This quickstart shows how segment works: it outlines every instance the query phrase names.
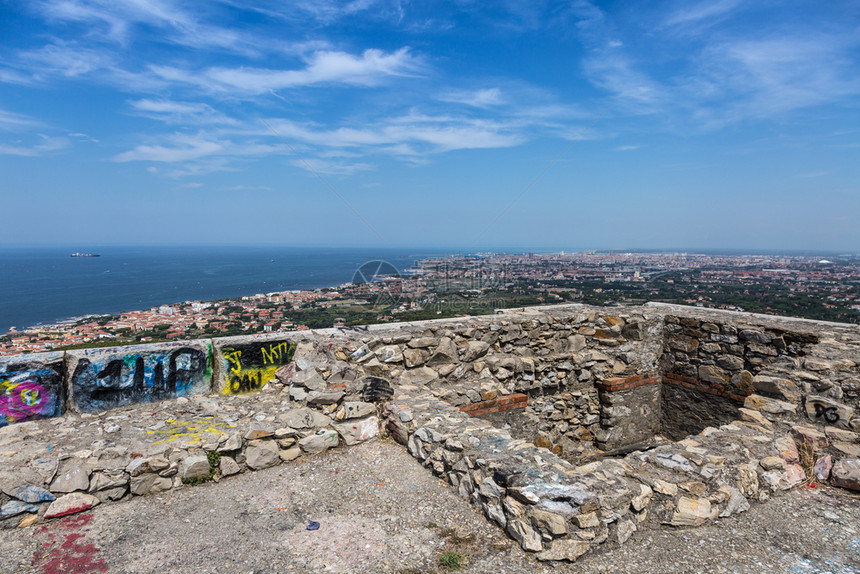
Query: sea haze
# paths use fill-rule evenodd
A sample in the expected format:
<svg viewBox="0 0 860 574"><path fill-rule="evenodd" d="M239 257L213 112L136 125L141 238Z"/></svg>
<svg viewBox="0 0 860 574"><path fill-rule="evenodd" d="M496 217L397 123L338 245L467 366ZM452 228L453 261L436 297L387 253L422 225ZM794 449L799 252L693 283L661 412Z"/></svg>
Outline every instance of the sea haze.
<svg viewBox="0 0 860 574"><path fill-rule="evenodd" d="M356 270L364 263L374 260L386 260L402 271L409 269L417 258L440 253L399 249L248 247L156 247L45 248L0 249L0 335L13 326L20 328L90 314L109 314L189 300L209 300L277 291L335 286L351 280ZM99 253L97 258L71 258L71 251Z"/></svg>

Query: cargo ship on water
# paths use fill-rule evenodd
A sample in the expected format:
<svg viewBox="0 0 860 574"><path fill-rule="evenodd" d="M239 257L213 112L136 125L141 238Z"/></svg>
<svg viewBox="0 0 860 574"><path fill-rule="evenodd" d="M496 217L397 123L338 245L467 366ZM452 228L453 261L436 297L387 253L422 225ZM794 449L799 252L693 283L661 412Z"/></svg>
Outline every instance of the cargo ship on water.
<svg viewBox="0 0 860 574"><path fill-rule="evenodd" d="M84 253L74 252L76 253L71 253L70 257L100 257L100 254L90 253Z"/></svg>

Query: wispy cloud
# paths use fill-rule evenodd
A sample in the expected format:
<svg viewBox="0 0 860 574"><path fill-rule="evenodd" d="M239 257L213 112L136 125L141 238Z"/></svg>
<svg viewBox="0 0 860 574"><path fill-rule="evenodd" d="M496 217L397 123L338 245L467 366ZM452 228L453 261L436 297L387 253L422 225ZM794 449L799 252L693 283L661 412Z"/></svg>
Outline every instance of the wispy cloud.
<svg viewBox="0 0 860 574"><path fill-rule="evenodd" d="M39 121L24 115L0 109L0 129L7 130L16 130L33 128L42 125Z"/></svg>
<svg viewBox="0 0 860 574"><path fill-rule="evenodd" d="M195 85L213 92L229 92L249 94L261 94L276 90L322 84L342 84L362 86L374 86L391 77L412 75L419 72L423 67L421 60L410 52L409 48L402 48L389 54L377 49L367 49L359 56L339 51L321 51L311 54L306 60L304 68L292 70L241 67L235 68L210 68L200 72L169 66L151 66L152 72L160 78L171 82Z"/></svg>
<svg viewBox="0 0 860 574"><path fill-rule="evenodd" d="M712 21L720 19L728 15L739 6L743 2L740 0L719 0L697 3L685 3L682 8L669 14L665 22L669 26L696 24L706 21Z"/></svg>
<svg viewBox="0 0 860 574"><path fill-rule="evenodd" d="M242 52L253 51L252 43L231 29L202 23L199 17L189 13L176 3L166 0L40 0L32 5L47 21L79 23L87 26L89 34L122 44L129 42L136 26L151 26L167 32L160 36L164 41L196 48L219 48Z"/></svg>
<svg viewBox="0 0 860 574"><path fill-rule="evenodd" d="M506 103L505 98L499 88L486 88L473 91L453 91L445 93L439 96L440 101L463 104L470 106L482 108L500 105Z"/></svg>
<svg viewBox="0 0 860 574"><path fill-rule="evenodd" d="M143 99L129 102L132 108L138 114L168 123L189 125L202 124L219 124L234 125L238 123L235 119L217 111L211 106L205 103L193 102L181 102L159 99Z"/></svg>
<svg viewBox="0 0 860 574"><path fill-rule="evenodd" d="M48 155L68 147L69 143L65 138L54 137L42 134L38 134L39 139L37 143L27 143L21 140L17 140L10 143L0 143L0 155L10 155L22 157L34 157Z"/></svg>

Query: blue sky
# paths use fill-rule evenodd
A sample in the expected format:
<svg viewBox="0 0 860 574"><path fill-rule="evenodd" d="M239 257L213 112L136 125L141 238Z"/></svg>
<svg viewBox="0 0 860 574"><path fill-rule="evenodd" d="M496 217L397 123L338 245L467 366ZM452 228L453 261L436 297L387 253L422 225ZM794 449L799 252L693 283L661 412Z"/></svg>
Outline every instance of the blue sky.
<svg viewBox="0 0 860 574"><path fill-rule="evenodd" d="M716 0L705 2L381 1L101 0L0 0L0 199L3 205L0 244L306 244L514 249L665 248L815 249L860 252L860 3Z"/></svg>

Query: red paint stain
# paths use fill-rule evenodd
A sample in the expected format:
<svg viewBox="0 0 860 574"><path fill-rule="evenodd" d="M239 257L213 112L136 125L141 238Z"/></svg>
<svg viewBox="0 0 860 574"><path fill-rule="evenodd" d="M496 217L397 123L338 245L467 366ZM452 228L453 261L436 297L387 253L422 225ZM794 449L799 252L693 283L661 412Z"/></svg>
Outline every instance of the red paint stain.
<svg viewBox="0 0 860 574"><path fill-rule="evenodd" d="M57 544L57 536L43 526L36 534L47 536L47 541L42 543L42 548L34 553L33 566L42 574L84 574L108 571L108 566L99 555L100 549L91 543L85 543L86 533L80 530L89 524L93 518L92 513L68 518L56 523L56 529L66 532L62 534L63 540L61 544Z"/></svg>

